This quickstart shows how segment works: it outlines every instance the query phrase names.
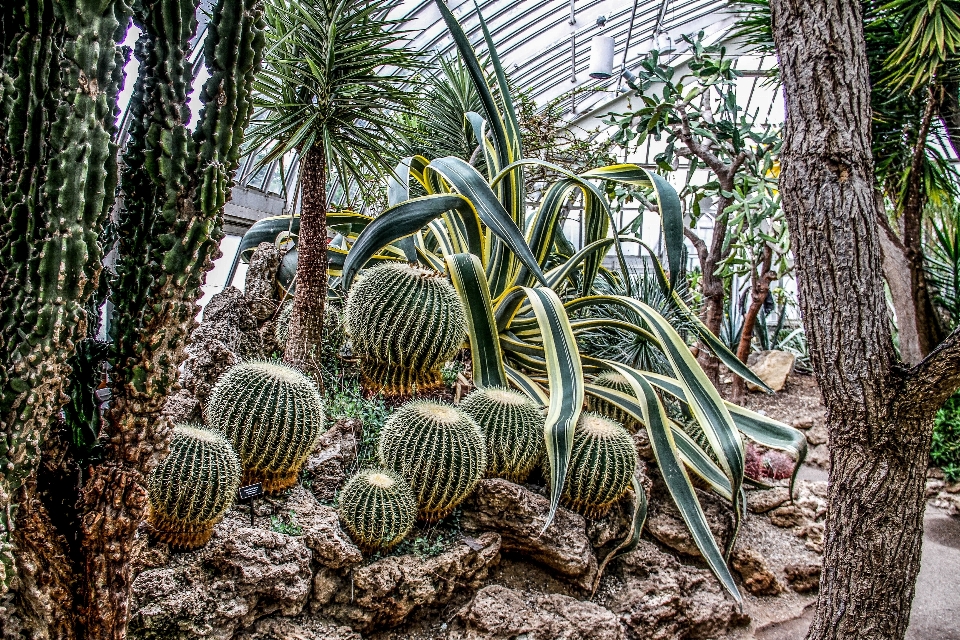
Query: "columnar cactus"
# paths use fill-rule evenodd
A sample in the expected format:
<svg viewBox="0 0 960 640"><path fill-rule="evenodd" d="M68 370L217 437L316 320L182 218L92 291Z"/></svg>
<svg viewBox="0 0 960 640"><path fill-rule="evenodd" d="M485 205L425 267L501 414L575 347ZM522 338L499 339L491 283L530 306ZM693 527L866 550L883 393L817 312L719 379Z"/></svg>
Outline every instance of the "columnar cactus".
<svg viewBox="0 0 960 640"><path fill-rule="evenodd" d="M243 134L251 116L253 79L260 64L264 26L260 0L219 0L211 7L202 52L209 76L199 93L202 108L196 128L191 134L189 99L194 70L190 51L197 24L197 0L135 0L133 18L142 31L134 52L141 64L129 105L129 137L123 157L122 201L116 212L117 259L111 299L114 305L111 330L114 346L112 361L113 399L104 419L105 463L97 467L84 489L83 543L91 554L109 558L99 565L91 564L87 583L86 624L96 624L102 636L119 637L125 633L127 609L115 603L125 601L131 580L129 567L138 525L145 517L146 495L145 478L167 451L172 425L162 412L167 395L176 382L186 340L193 326L204 277L218 253L222 215L240 157Z"/></svg>
<svg viewBox="0 0 960 640"><path fill-rule="evenodd" d="M637 465L637 454L630 434L622 425L598 414L583 412L575 429L571 457L561 499L562 504L590 518L602 517L608 512L612 504L628 490Z"/></svg>
<svg viewBox="0 0 960 640"><path fill-rule="evenodd" d="M522 483L543 456L545 449L544 429L545 419L543 412L525 394L509 389L493 387L489 388L478 388L466 396L459 406L460 410L474 419L484 433L487 455L486 476L491 477L501 477L513 482Z"/></svg>
<svg viewBox="0 0 960 640"><path fill-rule="evenodd" d="M276 362L250 361L231 367L215 385L205 410L205 420L209 426L223 431L234 445L243 466L243 484L262 482L265 493L274 493L294 485L300 470L324 430L324 409L322 399L315 385L298 370Z"/></svg>
<svg viewBox="0 0 960 640"><path fill-rule="evenodd" d="M219 432L187 425L177 425L174 429L169 454L153 471L148 480L150 507L148 521L150 534L156 539L179 549L187 550L199 548L208 542L215 526L223 517L231 505L240 482L240 462L229 441Z"/></svg>
<svg viewBox="0 0 960 640"><path fill-rule="evenodd" d="M423 521L432 522L446 517L470 494L484 472L487 462L483 435L474 420L453 406L423 400L409 402L398 409L387 421L381 432L378 444L378 455L382 465L395 471L408 481L418 502L418 517Z"/></svg>
<svg viewBox="0 0 960 640"><path fill-rule="evenodd" d="M413 527L417 511L416 502L407 481L390 469L365 469L360 471L345 484L338 498L338 513L342 522L355 542L365 552L388 550L403 540Z"/></svg>
<svg viewBox="0 0 960 640"><path fill-rule="evenodd" d="M442 385L439 367L458 351L466 337L466 317L460 298L453 287L441 274L419 266L402 264L385 264L367 270L352 286L347 301L345 313L346 330L352 341L352 352L359 357L363 386L368 389L380 390L387 396L408 395L437 388Z"/></svg>
<svg viewBox="0 0 960 640"><path fill-rule="evenodd" d="M124 58L116 43L124 37L130 9L122 0L51 0L47 2L4 2L0 14L0 221L0 343L4 348L0 367L0 594L4 593L14 574L11 546L13 495L37 467L40 446L62 403L64 382L71 372L66 360L84 334L87 320L84 305L97 285L103 256L98 241L114 199L116 182L115 111Z"/></svg>
<svg viewBox="0 0 960 640"><path fill-rule="evenodd" d="M622 409L605 400L592 396L587 396L587 409L620 423L632 433L637 431L639 424L632 416ZM635 394L630 384L623 375L612 371L606 371L598 376L593 382L593 384L615 390L635 398Z"/></svg>

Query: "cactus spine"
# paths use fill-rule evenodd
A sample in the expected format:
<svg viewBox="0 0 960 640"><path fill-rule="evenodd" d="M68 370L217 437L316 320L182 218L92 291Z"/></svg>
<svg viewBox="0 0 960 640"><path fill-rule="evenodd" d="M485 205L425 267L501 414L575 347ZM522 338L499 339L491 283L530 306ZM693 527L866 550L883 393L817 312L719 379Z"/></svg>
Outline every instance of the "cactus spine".
<svg viewBox="0 0 960 640"><path fill-rule="evenodd" d="M4 2L0 15L0 221L0 339L5 351L0 366L0 596L6 591L14 575L11 548L13 495L37 467L40 446L62 402L64 382L71 372L66 360L84 334L87 321L84 304L98 284L102 255L97 240L113 201L116 178L116 149L111 140L124 55L115 44L123 36L130 9L122 0L49 0L25 2Z"/></svg>
<svg viewBox="0 0 960 640"><path fill-rule="evenodd" d="M187 425L176 425L174 429L169 454L151 473L148 482L151 509L148 519L151 534L160 541L185 550L199 548L208 542L215 526L223 517L231 505L240 481L240 462L229 441L218 432Z"/></svg>
<svg viewBox="0 0 960 640"><path fill-rule="evenodd" d="M402 541L413 527L417 511L416 502L407 481L390 469L366 469L360 471L347 482L341 491L338 501L338 511L341 521L359 547L366 552L374 552L378 550L388 550Z"/></svg>
<svg viewBox="0 0 960 640"><path fill-rule="evenodd" d="M460 410L475 419L484 435L488 461L486 471L487 477L501 477L521 484L540 460L545 450L544 431L545 418L543 412L524 394L510 389L493 387L489 388L478 388L465 397L459 406Z"/></svg>
<svg viewBox="0 0 960 640"><path fill-rule="evenodd" d="M571 457L561 499L562 504L590 518L603 517L609 510L611 505L629 489L637 463L637 454L630 434L622 425L598 414L584 412L575 428Z"/></svg>
<svg viewBox="0 0 960 640"><path fill-rule="evenodd" d="M587 396L587 408L592 411L608 418L621 424L631 433L635 433L640 425L632 416L622 409L607 401L593 396ZM599 386L615 390L635 398L635 394L628 380L621 374L609 370L597 376L593 383Z"/></svg>
<svg viewBox="0 0 960 640"><path fill-rule="evenodd" d="M223 374L213 390L205 411L205 418L208 425L224 432L234 445L243 466L243 484L262 482L266 493L274 493L294 485L300 470L324 430L324 411L322 399L314 384L300 372L283 364L271 362L252 361L236 365Z"/></svg>
<svg viewBox="0 0 960 640"><path fill-rule="evenodd" d="M382 465L397 472L409 482L418 502L418 517L429 523L446 517L470 494L483 474L487 463L483 435L474 420L454 407L431 401L411 401L399 408L387 421L381 433L378 445L378 455Z"/></svg>
<svg viewBox="0 0 960 640"><path fill-rule="evenodd" d="M458 294L441 274L419 266L400 264L385 264L367 270L352 286L346 304L346 330L352 341L353 353L359 357L363 386L368 389L380 390L387 396L410 395L438 388L442 383L439 367L458 351L466 337L466 316Z"/></svg>
<svg viewBox="0 0 960 640"><path fill-rule="evenodd" d="M176 381L186 339L192 327L203 280L218 252L222 212L239 159L243 132L251 115L253 76L260 63L264 27L259 0L219 0L212 9L203 47L209 77L199 94L203 106L195 132L186 128L190 114L188 102L192 73L189 45L196 29L197 0L136 0L133 13L142 33L134 50L141 64L129 108L130 129L121 178L122 204L116 215L118 257L113 295L113 399L104 421L106 463L96 468L84 491L83 543L91 556L106 556L108 561L88 566L86 618L104 636L121 637L126 627L126 608L114 604L125 601L130 583L130 560L138 524L143 520L147 503L145 478L167 451L172 424L162 413L165 397Z"/></svg>

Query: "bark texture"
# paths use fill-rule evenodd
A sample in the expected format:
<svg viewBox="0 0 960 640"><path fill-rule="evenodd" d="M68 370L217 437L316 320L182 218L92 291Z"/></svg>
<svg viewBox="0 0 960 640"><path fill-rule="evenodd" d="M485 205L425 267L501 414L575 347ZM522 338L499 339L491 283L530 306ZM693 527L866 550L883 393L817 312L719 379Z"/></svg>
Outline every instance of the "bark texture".
<svg viewBox="0 0 960 640"><path fill-rule="evenodd" d="M325 305L327 292L326 217L327 202L326 185L327 164L323 149L315 146L305 153L301 178L302 190L300 233L297 243L298 259L295 281L296 289L284 355L285 362L306 371L316 371L320 368L316 362L322 347Z"/></svg>
<svg viewBox="0 0 960 640"><path fill-rule="evenodd" d="M955 333L912 370L902 367L896 357L883 292L878 215L870 132L870 92L860 4L836 0L772 0L773 29L783 77L787 114L780 186L796 259L802 313L815 369L828 414L831 454L830 491L824 546L824 566L815 618L808 639L899 639L905 636L920 558L924 478L934 413L960 382L960 336Z"/></svg>
<svg viewBox="0 0 960 640"><path fill-rule="evenodd" d="M771 269L773 253L769 246L765 246L760 263L753 271L751 282L751 300L743 321L743 326L736 354L738 358L745 364L750 353L754 330L759 313L770 291L770 285L778 275ZM746 388L746 381L739 376L735 375L732 381L732 400L738 403L742 401Z"/></svg>

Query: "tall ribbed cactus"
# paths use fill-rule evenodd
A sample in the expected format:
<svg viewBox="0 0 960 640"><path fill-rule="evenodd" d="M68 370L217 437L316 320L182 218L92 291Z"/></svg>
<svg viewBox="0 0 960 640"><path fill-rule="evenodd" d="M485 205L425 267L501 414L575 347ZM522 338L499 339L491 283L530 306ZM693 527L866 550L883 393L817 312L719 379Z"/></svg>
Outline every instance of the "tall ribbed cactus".
<svg viewBox="0 0 960 640"><path fill-rule="evenodd" d="M84 490L83 542L87 557L86 626L102 636L120 637L124 633L130 580L130 561L137 525L143 520L147 503L146 477L168 448L171 424L161 413L166 396L175 383L186 340L194 321L201 284L218 251L222 213L238 163L243 132L250 118L253 77L259 65L263 46L261 0L220 0L212 10L204 44L204 58L210 74L199 95L203 106L195 133L190 134L188 101L192 71L188 49L196 27L197 0L137 0L134 6L135 21L142 30L135 53L141 65L130 103L130 127L121 180L122 204L117 213L118 257L113 292L113 400L104 422L106 461L95 470Z"/></svg>
<svg viewBox="0 0 960 640"><path fill-rule="evenodd" d="M115 146L111 142L123 57L115 42L123 37L130 8L121 0L4 1L0 23L0 346L3 350L0 365L0 596L5 592L12 574L10 546L11 516L16 512L15 493L37 466L39 446L63 400L63 385L70 372L66 362L77 340L84 336L86 319L83 304L97 285L102 257L97 239L113 201L116 178Z"/></svg>
<svg viewBox="0 0 960 640"><path fill-rule="evenodd" d="M466 337L466 319L461 300L453 287L441 274L419 266L402 264L385 264L370 269L357 279L349 292L345 312L346 330L352 341L353 353L359 357L363 386L390 395L408 395L436 388L442 384L439 367L456 353Z"/></svg>

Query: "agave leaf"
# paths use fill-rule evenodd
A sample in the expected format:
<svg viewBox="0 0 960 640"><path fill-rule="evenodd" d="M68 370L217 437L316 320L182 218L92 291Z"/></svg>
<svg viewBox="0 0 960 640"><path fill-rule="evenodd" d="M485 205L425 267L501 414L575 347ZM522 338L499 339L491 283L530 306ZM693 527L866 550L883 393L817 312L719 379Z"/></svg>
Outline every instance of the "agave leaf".
<svg viewBox="0 0 960 640"><path fill-rule="evenodd" d="M730 594L740 603L742 599L730 571L707 523L706 518L687 473L665 411L654 389L641 373L630 367L607 360L608 366L627 378L637 398L630 398L624 394L618 401L617 405L645 425L655 457L665 482L697 546L710 568Z"/></svg>
<svg viewBox="0 0 960 640"><path fill-rule="evenodd" d="M532 400L543 408L549 406L549 395L540 384L530 377L523 373L504 364L505 370L511 384L524 393Z"/></svg>
<svg viewBox="0 0 960 640"><path fill-rule="evenodd" d="M621 164L594 169L583 174L584 177L597 178L633 185L653 187L657 198L670 272L670 291L675 287L676 280L683 268L683 222L682 209L678 194L674 188L657 174L634 164Z"/></svg>
<svg viewBox="0 0 960 640"><path fill-rule="evenodd" d="M508 380L503 367L503 359L491 305L490 294L480 261L475 255L463 253L446 257L447 270L453 284L459 294L467 312L468 331L471 348L473 379L478 387L500 386L506 388Z"/></svg>
<svg viewBox="0 0 960 640"><path fill-rule="evenodd" d="M447 211L456 210L465 215L473 215L472 205L462 196L455 194L427 196L406 201L388 209L370 223L358 237L348 255L343 268L343 290L348 291L354 275L366 263L368 259L385 246L401 238L413 234Z"/></svg>

